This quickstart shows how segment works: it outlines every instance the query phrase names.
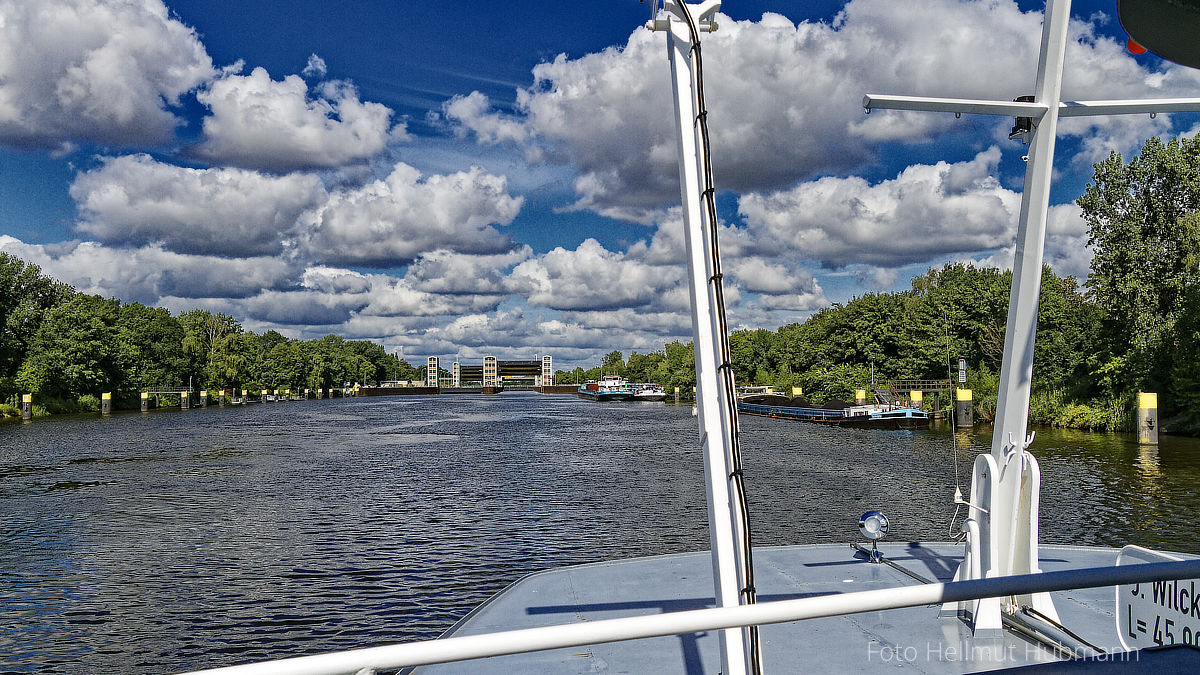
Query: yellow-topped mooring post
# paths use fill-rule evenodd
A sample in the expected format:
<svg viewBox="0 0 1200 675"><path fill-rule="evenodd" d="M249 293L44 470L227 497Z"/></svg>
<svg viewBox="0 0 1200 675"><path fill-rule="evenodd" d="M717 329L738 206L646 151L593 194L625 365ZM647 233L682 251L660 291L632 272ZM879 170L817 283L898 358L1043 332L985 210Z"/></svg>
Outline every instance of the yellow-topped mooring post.
<svg viewBox="0 0 1200 675"><path fill-rule="evenodd" d="M268 390L264 389L260 389L260 403L266 403L267 401Z"/></svg>
<svg viewBox="0 0 1200 675"><path fill-rule="evenodd" d="M149 396L148 392L141 392L140 397L140 412L148 412L148 406Z"/></svg>
<svg viewBox="0 0 1200 675"><path fill-rule="evenodd" d="M242 405L246 405L248 402L248 390L242 389L241 392L241 401Z"/></svg>
<svg viewBox="0 0 1200 675"><path fill-rule="evenodd" d="M112 397L111 392L103 392L101 396L101 409L100 411L102 415L110 415L112 411Z"/></svg>
<svg viewBox="0 0 1200 675"><path fill-rule="evenodd" d="M23 394L21 401L21 410L22 420L31 420L32 416L32 394Z"/></svg>
<svg viewBox="0 0 1200 675"><path fill-rule="evenodd" d="M201 390L199 394L199 403L201 408L207 407L208 401L208 394L207 390Z"/></svg>
<svg viewBox="0 0 1200 675"><path fill-rule="evenodd" d="M181 409L186 409L190 408L190 392L181 392L181 401L180 405Z"/></svg>
<svg viewBox="0 0 1200 675"><path fill-rule="evenodd" d="M1138 442L1144 444L1158 444L1159 427L1157 397L1156 393L1139 392L1138 397L1137 423L1138 431Z"/></svg>
<svg viewBox="0 0 1200 675"><path fill-rule="evenodd" d="M797 397L803 395L803 391L802 387L793 386L791 389L791 393L792 397Z"/></svg>
<svg viewBox="0 0 1200 675"><path fill-rule="evenodd" d="M855 392L855 401L856 405L866 405L866 390L862 389L856 389Z"/></svg>
<svg viewBox="0 0 1200 675"><path fill-rule="evenodd" d="M955 419L957 427L969 427L973 426L973 412L972 389L956 389L956 400Z"/></svg>
<svg viewBox="0 0 1200 675"><path fill-rule="evenodd" d="M911 407L918 409L923 409L923 392L920 390L911 390L909 398Z"/></svg>
<svg viewBox="0 0 1200 675"><path fill-rule="evenodd" d="M680 388L678 387L674 387L674 401L677 405L680 401Z"/></svg>

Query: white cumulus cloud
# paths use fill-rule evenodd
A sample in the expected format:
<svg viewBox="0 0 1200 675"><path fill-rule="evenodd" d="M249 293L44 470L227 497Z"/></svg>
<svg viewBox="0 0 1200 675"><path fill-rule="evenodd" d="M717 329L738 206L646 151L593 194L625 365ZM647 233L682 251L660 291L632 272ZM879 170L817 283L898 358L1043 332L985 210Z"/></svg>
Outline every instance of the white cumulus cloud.
<svg viewBox="0 0 1200 675"><path fill-rule="evenodd" d="M294 272L285 261L272 257L257 257L234 259L216 256L185 255L172 252L155 245L133 248L113 248L94 242L69 242L52 246L28 244L7 235L0 235L0 250L39 266L45 274L71 285L82 292L158 306L165 297L185 298L195 306L194 300L202 298L243 298L255 296L265 289L286 288L295 282Z"/></svg>
<svg viewBox="0 0 1200 675"><path fill-rule="evenodd" d="M829 177L798 185L793 189L767 194L747 194L740 199L739 210L760 245L774 244L790 247L796 254L829 268L838 268L859 262L894 267L957 253L999 248L1008 244L1015 232L1020 196L1002 187L993 175L1001 154L994 146L967 162L909 166L895 178L873 185L858 177L842 178Z"/></svg>
<svg viewBox="0 0 1200 675"><path fill-rule="evenodd" d="M664 294L682 284L683 272L678 266L654 266L606 249L594 239L588 238L573 251L559 247L516 266L509 278L509 289L532 304L559 310L608 309L647 306L660 302Z"/></svg>
<svg viewBox="0 0 1200 675"><path fill-rule="evenodd" d="M240 257L280 253L283 248L283 240L295 227L301 213L323 202L327 194L317 176L297 174L278 177L240 169L192 169L161 163L144 154L105 158L100 167L77 176L70 189L82 217L76 228L107 244L128 245L162 244L166 249L181 253L223 255Z"/></svg>
<svg viewBox="0 0 1200 675"><path fill-rule="evenodd" d="M472 254L504 254L513 248L512 238L495 229L494 225L507 225L517 216L524 198L509 196L505 177L491 174L478 167L448 175L423 176L414 168L400 162L387 178L359 187L333 192L326 203L306 217L301 243L304 254L311 260L336 265L390 266L406 264L426 252L439 249Z"/></svg>
<svg viewBox="0 0 1200 675"><path fill-rule="evenodd" d="M832 22L794 22L770 12L755 22L719 17L720 30L704 37L705 91L717 189L751 193L778 190L824 175L846 175L875 161L878 142L924 142L965 129L950 115L881 111L864 117L860 102L866 92L1009 100L1033 87L1042 12L1024 12L1011 0L935 0L904 4L889 0L851 0ZM572 59L562 56L534 68L534 85L518 92L517 117L491 110L480 93L460 98L445 110L450 118L488 144L504 140L535 146L547 159L576 165L575 206L630 220L648 220L655 209L678 198L676 143L662 35L638 29L624 46ZM1141 65L1113 39L1095 35L1094 23L1074 22L1064 85L1065 98L1112 98L1188 96L1194 93L1200 74L1170 64L1159 71ZM1082 137L1090 158L1103 147L1124 146L1164 128L1164 122L1138 116L1064 123L1062 133ZM1012 121L982 119L995 138L1004 135Z"/></svg>
<svg viewBox="0 0 1200 675"><path fill-rule="evenodd" d="M287 76L281 81L272 80L267 71L260 66L247 75L228 74L214 81L198 95L199 101L210 108L212 114L203 121L204 141L193 150L200 156L212 161L250 168L284 171L308 168L338 167L363 161L380 153L390 138L402 139L407 135L402 124L389 131L391 110L382 104L360 101L356 89L347 83L325 82L310 93L307 83L298 75ZM305 72L315 72L316 66L311 60Z"/></svg>
<svg viewBox="0 0 1200 675"><path fill-rule="evenodd" d="M441 249L425 253L409 267L403 278L416 289L432 293L492 295L508 295L505 283L508 270L532 256L532 249L527 246L520 246L508 252L491 255L467 255Z"/></svg>
<svg viewBox="0 0 1200 675"><path fill-rule="evenodd" d="M171 18L161 0L0 0L0 143L29 148L59 148L79 142L93 142L121 146L169 141L180 121L169 109L181 96L214 76L213 63L192 29Z"/></svg>

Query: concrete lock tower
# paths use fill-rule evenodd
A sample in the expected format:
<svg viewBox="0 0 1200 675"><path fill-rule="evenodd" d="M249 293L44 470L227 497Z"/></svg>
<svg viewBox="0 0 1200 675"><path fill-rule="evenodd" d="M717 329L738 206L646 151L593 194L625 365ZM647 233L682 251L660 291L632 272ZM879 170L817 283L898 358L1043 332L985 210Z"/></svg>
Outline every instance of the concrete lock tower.
<svg viewBox="0 0 1200 675"><path fill-rule="evenodd" d="M439 359L435 356L431 356L427 358L427 365L426 386L435 388L438 387L438 379Z"/></svg>
<svg viewBox="0 0 1200 675"><path fill-rule="evenodd" d="M482 383L484 387L495 387L499 385L498 368L498 364L495 356L485 356L483 362L483 381Z"/></svg>

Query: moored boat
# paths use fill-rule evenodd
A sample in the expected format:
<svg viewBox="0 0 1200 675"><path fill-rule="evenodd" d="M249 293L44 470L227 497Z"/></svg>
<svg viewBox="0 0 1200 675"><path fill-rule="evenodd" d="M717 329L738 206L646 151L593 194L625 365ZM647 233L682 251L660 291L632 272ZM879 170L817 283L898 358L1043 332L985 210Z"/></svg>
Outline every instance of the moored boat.
<svg viewBox="0 0 1200 675"><path fill-rule="evenodd" d="M634 385L635 395L633 400L642 401L658 402L665 400L667 395L661 386L655 383L640 383Z"/></svg>
<svg viewBox="0 0 1200 675"><path fill-rule="evenodd" d="M635 392L626 378L615 375L606 375L600 381L592 380L586 382L580 386L577 393L580 397L598 401L625 401L632 400L635 396Z"/></svg>
<svg viewBox="0 0 1200 675"><path fill-rule="evenodd" d="M906 429L925 429L929 427L930 421L930 416L928 412L914 408L902 407L879 411L848 415L839 422L839 426L856 428L889 429L901 430Z"/></svg>
<svg viewBox="0 0 1200 675"><path fill-rule="evenodd" d="M839 403L822 405L811 404L799 397L790 399L776 395L749 396L738 401L738 413L846 427L880 429L924 429L929 427L930 417L927 412L915 408L880 405L848 405Z"/></svg>

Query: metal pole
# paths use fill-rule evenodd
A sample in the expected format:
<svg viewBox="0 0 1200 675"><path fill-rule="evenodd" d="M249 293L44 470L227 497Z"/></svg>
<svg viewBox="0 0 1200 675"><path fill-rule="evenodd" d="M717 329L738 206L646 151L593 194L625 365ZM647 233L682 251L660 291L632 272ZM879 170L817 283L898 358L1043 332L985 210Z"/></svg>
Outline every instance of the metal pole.
<svg viewBox="0 0 1200 675"><path fill-rule="evenodd" d="M681 2L666 2L666 10L679 17L666 20L679 148L678 157L688 270L697 379L696 399L705 472L716 604L725 607L740 605L739 580L745 565L741 550L739 514L735 511L729 478L732 464L728 442L733 431L722 408L725 400L724 382L718 371L721 340L727 338L719 328L710 280L715 272L711 267L711 229L718 225L709 221L703 204L704 192L712 187L705 184L703 161L705 151L704 140L697 127L696 93L694 89L695 65L692 55L692 36L682 13L689 12L695 25L712 16L720 7L720 2L709 0L691 9ZM740 675L747 672L749 659L747 636L742 628L726 628L719 633L723 674Z"/></svg>
<svg viewBox="0 0 1200 675"><path fill-rule="evenodd" d="M1042 274L1043 254L1054 154L1068 22L1070 13L1070 0L1052 0L1047 3L1034 102L1045 107L1045 112L1034 121L1018 227L1016 251L999 388L1008 395L999 398L992 445L992 455L1002 467L1007 453L1013 447L1020 447L1025 439L1033 362L1037 314Z"/></svg>
<svg viewBox="0 0 1200 675"><path fill-rule="evenodd" d="M1045 113L1034 119L1018 227L1015 258L999 387L999 395L991 451L998 467L1008 466L1008 454L1025 450L1026 436L1044 248L1068 24L1070 13L1070 0L1051 0L1046 6L1034 98L1034 103L1045 107ZM997 491L993 496L990 521L1001 550L993 551L990 569L984 569L985 574L1010 574L1014 571L1017 512L1021 498L1023 471L1016 469L1001 472Z"/></svg>

